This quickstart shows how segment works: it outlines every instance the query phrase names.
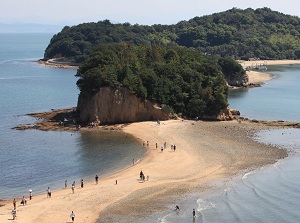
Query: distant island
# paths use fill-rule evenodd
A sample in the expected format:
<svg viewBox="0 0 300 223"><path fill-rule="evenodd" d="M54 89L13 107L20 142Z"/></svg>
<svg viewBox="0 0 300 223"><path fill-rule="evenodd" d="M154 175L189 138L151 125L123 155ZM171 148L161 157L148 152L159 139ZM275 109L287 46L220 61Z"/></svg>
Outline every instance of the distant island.
<svg viewBox="0 0 300 223"><path fill-rule="evenodd" d="M259 58L263 60L270 59L300 59L300 32L299 28L300 22L300 18L295 16L288 15L266 8L260 8L255 10L250 8L243 10L234 8L227 11L205 16L197 17L191 19L187 21L181 21L174 25L164 25L158 24L150 26L126 23L120 24L114 24L107 20L80 24L72 27L66 26L60 32L53 36L50 43L45 51L44 59L58 58L70 60L73 62L81 63L93 51L94 47L101 43L124 42L131 43L135 45L147 45L156 44L168 46L182 46L195 48L204 54L208 55L224 57L229 56L237 60L247 60L250 58Z"/></svg>

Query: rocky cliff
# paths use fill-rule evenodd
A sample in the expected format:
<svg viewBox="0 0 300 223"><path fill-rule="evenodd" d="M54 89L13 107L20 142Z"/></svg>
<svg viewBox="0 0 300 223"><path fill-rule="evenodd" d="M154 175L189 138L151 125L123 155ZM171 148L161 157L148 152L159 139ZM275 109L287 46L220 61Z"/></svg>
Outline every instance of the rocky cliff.
<svg viewBox="0 0 300 223"><path fill-rule="evenodd" d="M248 74L246 74L240 77L231 77L225 76L225 78L229 86L238 87L247 86L249 81L249 79Z"/></svg>
<svg viewBox="0 0 300 223"><path fill-rule="evenodd" d="M155 120L165 120L169 119L168 114L164 113L162 109L155 106L148 101L141 100L141 99L130 93L128 89L124 88L119 88L115 89L110 87L104 87L99 90L99 92L93 95L85 94L81 92L78 101L77 110L80 114L79 121L86 123L95 122L101 124L128 123L133 122Z"/></svg>

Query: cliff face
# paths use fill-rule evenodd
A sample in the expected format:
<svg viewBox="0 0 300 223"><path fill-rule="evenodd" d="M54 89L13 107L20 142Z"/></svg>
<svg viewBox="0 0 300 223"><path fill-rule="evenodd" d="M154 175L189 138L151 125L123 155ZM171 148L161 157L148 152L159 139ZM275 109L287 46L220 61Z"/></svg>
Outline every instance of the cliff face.
<svg viewBox="0 0 300 223"><path fill-rule="evenodd" d="M227 81L228 85L233 86L239 87L246 86L248 84L249 80L248 74L246 74L241 77L237 78L233 78L225 77L226 81Z"/></svg>
<svg viewBox="0 0 300 223"><path fill-rule="evenodd" d="M148 101L142 101L141 99L130 93L128 89L122 88L114 89L110 87L103 87L94 95L82 94L81 92L78 101L77 110L80 114L80 118L79 118L81 122L97 122L101 124L127 123L141 121L160 120L165 120L169 119L168 114L164 113L161 109L156 107Z"/></svg>

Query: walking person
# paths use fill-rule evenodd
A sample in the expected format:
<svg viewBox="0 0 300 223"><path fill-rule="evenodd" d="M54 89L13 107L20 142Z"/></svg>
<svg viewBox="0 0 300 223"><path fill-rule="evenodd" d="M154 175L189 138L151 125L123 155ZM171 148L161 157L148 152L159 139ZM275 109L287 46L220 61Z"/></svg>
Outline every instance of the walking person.
<svg viewBox="0 0 300 223"><path fill-rule="evenodd" d="M65 188L67 188L67 180L65 180Z"/></svg>
<svg viewBox="0 0 300 223"><path fill-rule="evenodd" d="M83 179L81 179L81 188L83 188Z"/></svg>
<svg viewBox="0 0 300 223"><path fill-rule="evenodd" d="M193 213L193 218L197 217L196 216L195 209L193 209L192 215Z"/></svg>
<svg viewBox="0 0 300 223"><path fill-rule="evenodd" d="M97 176L96 174L95 179L96 184L98 184L98 174Z"/></svg>
<svg viewBox="0 0 300 223"><path fill-rule="evenodd" d="M16 208L16 199L14 197L13 204L15 210Z"/></svg>
<svg viewBox="0 0 300 223"><path fill-rule="evenodd" d="M31 201L32 197L32 190L30 188L29 193L29 198Z"/></svg>
<svg viewBox="0 0 300 223"><path fill-rule="evenodd" d="M74 222L75 216L74 212L72 211L71 215L70 215L72 222Z"/></svg>
<svg viewBox="0 0 300 223"><path fill-rule="evenodd" d="M51 191L49 186L47 190L46 189L47 194L47 198L51 198Z"/></svg>
<svg viewBox="0 0 300 223"><path fill-rule="evenodd" d="M11 213L12 213L13 219L14 221L16 218L16 209L14 208Z"/></svg>
<svg viewBox="0 0 300 223"><path fill-rule="evenodd" d="M24 196L23 197L21 201L21 204L26 205L27 202Z"/></svg>

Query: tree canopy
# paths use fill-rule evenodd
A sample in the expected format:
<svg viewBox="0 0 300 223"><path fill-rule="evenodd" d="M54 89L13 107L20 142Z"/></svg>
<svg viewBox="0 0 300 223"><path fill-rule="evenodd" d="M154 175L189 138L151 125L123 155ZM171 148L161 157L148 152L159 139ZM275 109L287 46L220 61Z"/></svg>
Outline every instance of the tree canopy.
<svg viewBox="0 0 300 223"><path fill-rule="evenodd" d="M227 11L200 17L196 17L187 21L182 21L174 25L163 25L159 24L150 26L126 23L120 24L113 24L108 20L100 21L96 23L86 23L71 27L65 26L62 31L55 35L53 37L45 52L44 58L64 57L74 62L81 63L92 51L94 47L101 43L126 42L136 45L144 45L159 44L165 46L179 45L181 46L192 47L208 55L217 55L223 57L229 56L235 59L262 58L260 59L291 59L300 58L300 18L274 11L268 8L260 8L255 10L250 8L243 10L234 8Z"/></svg>
<svg viewBox="0 0 300 223"><path fill-rule="evenodd" d="M102 87L108 86L113 87L125 87L129 89L131 93L135 94L140 97L165 106L176 113L189 117L202 117L208 115L216 115L223 109L227 107L227 93L228 89L223 75L221 66L218 64L218 60L205 56L197 50L178 46L164 46L155 44L147 45L136 45L122 42L118 43L100 44L94 51L81 65L76 74L79 78L77 85L81 91L92 95L97 92Z"/></svg>

